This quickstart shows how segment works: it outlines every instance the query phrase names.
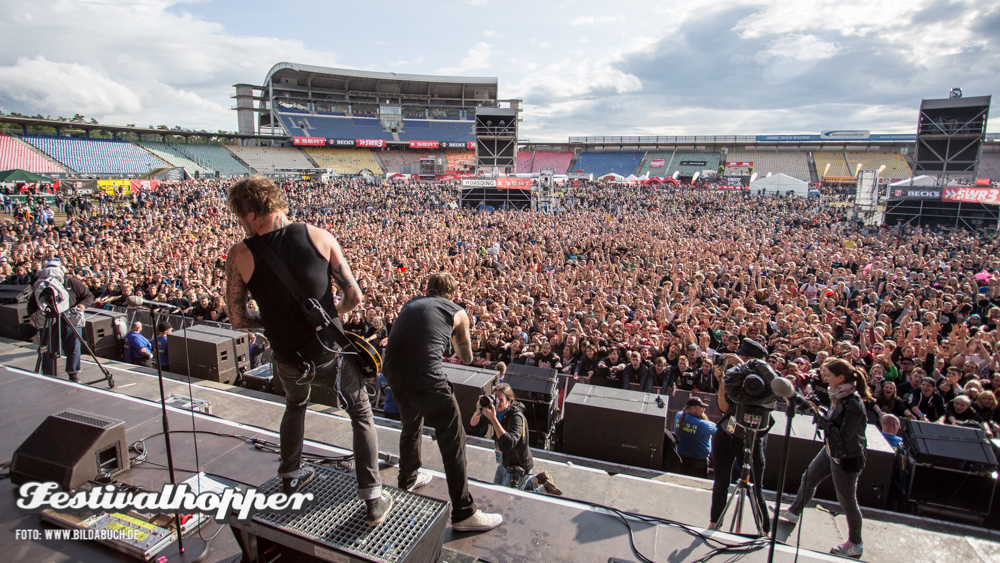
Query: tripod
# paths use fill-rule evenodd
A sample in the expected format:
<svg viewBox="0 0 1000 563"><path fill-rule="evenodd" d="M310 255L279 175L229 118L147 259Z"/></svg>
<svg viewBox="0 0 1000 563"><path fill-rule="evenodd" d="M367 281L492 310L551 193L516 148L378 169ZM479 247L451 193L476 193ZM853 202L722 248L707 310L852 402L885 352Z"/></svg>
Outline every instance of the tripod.
<svg viewBox="0 0 1000 563"><path fill-rule="evenodd" d="M742 532L742 524L744 505L749 497L751 510L759 537L765 535L762 523L766 517L761 512L753 492L752 488L760 487L760 483L754 482L751 486L750 479L752 471L753 449L757 434L756 430L746 428L744 434L744 452L740 478L727 500L726 504L715 525L714 530L721 530L726 514L730 508L735 502L735 512L729 530L738 534Z"/></svg>
<svg viewBox="0 0 1000 563"><path fill-rule="evenodd" d="M44 321L39 334L39 342L35 373L42 373L42 366L45 354L49 355L52 360L53 371L52 376L58 378L59 364L62 352L62 329L63 323L71 329L78 340L104 375L109 387L114 389L115 383L113 376L98 360L89 343L83 338L78 329L67 317L65 312L56 313L51 303L44 303L41 308L44 315ZM52 331L55 331L56 349L52 351Z"/></svg>

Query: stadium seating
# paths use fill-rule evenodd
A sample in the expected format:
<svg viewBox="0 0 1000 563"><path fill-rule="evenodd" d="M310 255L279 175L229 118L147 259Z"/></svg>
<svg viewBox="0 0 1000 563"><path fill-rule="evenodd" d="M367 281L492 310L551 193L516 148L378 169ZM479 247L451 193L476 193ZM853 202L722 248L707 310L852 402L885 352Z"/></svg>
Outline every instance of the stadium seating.
<svg viewBox="0 0 1000 563"><path fill-rule="evenodd" d="M193 176L195 172L203 175L215 172L214 170L202 166L179 153L170 144L163 142L142 141L137 143L140 146L150 152L156 157L172 166L184 168L189 175Z"/></svg>
<svg viewBox="0 0 1000 563"><path fill-rule="evenodd" d="M979 178L988 178L995 181L1000 181L1000 148L994 146L992 147L984 146L982 153L978 175Z"/></svg>
<svg viewBox="0 0 1000 563"><path fill-rule="evenodd" d="M471 151L445 151L446 163L446 169L450 171L466 172L475 168L475 152Z"/></svg>
<svg viewBox="0 0 1000 563"><path fill-rule="evenodd" d="M637 175L641 176L648 173L650 177L663 177L668 176L667 171L672 164L675 151L655 151L648 152L642 162ZM662 159L663 163L659 168L651 168L652 161Z"/></svg>
<svg viewBox="0 0 1000 563"><path fill-rule="evenodd" d="M574 167L574 171L579 171L583 173L591 173L598 176L615 173L625 177L634 174L645 154L644 152L582 152L579 157Z"/></svg>
<svg viewBox="0 0 1000 563"><path fill-rule="evenodd" d="M420 158L427 155L435 156L431 153L424 153L412 151L406 151L388 150L379 152L378 156L386 168L386 172L391 173L400 173L400 166L419 164Z"/></svg>
<svg viewBox="0 0 1000 563"><path fill-rule="evenodd" d="M279 118L286 129L293 136L317 137L339 139L381 139L389 141L395 140L392 133L385 130L378 118L369 118L347 117L327 115L289 115L279 112Z"/></svg>
<svg viewBox="0 0 1000 563"><path fill-rule="evenodd" d="M877 169L883 165L887 166L880 175L881 178L894 179L907 179L911 177L912 173L910 166L902 155L895 153L857 153L849 152L845 155L848 161L849 170L853 173L858 163L861 163L863 169Z"/></svg>
<svg viewBox="0 0 1000 563"><path fill-rule="evenodd" d="M54 161L46 157L31 146L16 138L0 134L0 170L20 169L35 173L52 173L67 172L64 168Z"/></svg>
<svg viewBox="0 0 1000 563"><path fill-rule="evenodd" d="M402 132L397 133L400 141L420 140L463 142L475 141L473 130L473 121L437 120L404 120Z"/></svg>
<svg viewBox="0 0 1000 563"><path fill-rule="evenodd" d="M717 171L722 156L717 152L691 152L677 151L665 167L663 176L671 176L677 171L681 177L691 177L696 173L701 173L705 171ZM682 164L685 163L698 162L702 162L705 164Z"/></svg>
<svg viewBox="0 0 1000 563"><path fill-rule="evenodd" d="M369 170L375 174L382 174L383 172L378 160L370 150L342 148L319 148L307 147L305 151L320 167L332 169L339 174L346 174L351 175L356 174L365 169Z"/></svg>
<svg viewBox="0 0 1000 563"><path fill-rule="evenodd" d="M519 174L526 174L531 172L532 168L532 163L535 153L534 151L517 151L515 159L515 171Z"/></svg>
<svg viewBox="0 0 1000 563"><path fill-rule="evenodd" d="M286 148L259 146L245 146L233 145L225 147L231 152L257 172L264 174L270 174L283 170L316 168L298 148Z"/></svg>
<svg viewBox="0 0 1000 563"><path fill-rule="evenodd" d="M534 173L540 172L542 168L551 168L555 169L555 174L560 175L566 174L570 163L574 155L572 152L547 152L539 151L534 153L534 156L530 171Z"/></svg>
<svg viewBox="0 0 1000 563"><path fill-rule="evenodd" d="M156 168L165 167L165 163L132 144L124 141L74 138L70 137L40 136L24 136L25 141L77 172L89 174L142 174Z"/></svg>
<svg viewBox="0 0 1000 563"><path fill-rule="evenodd" d="M815 162L817 173L820 178L831 177L853 177L854 173L844 156L844 152L831 152L820 151L812 153ZM826 171L827 164L830 164L829 171Z"/></svg>
<svg viewBox="0 0 1000 563"><path fill-rule="evenodd" d="M227 176L252 174L252 172L242 164L224 147L218 145L189 143L187 144L171 144L172 148L184 156L207 167L218 171L220 175Z"/></svg>
<svg viewBox="0 0 1000 563"><path fill-rule="evenodd" d="M776 174L780 173L809 183L811 179L807 152L754 152L730 151L726 157L726 161L737 162L753 162L754 172L761 178L766 177L768 173ZM727 173L737 174L745 173L747 169L727 169Z"/></svg>

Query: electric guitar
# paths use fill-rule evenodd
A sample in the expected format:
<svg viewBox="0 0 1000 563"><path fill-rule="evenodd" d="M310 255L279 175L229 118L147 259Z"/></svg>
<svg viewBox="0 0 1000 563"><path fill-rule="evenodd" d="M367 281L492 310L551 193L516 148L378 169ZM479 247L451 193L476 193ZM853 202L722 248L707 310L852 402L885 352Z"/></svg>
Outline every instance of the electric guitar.
<svg viewBox="0 0 1000 563"><path fill-rule="evenodd" d="M353 353L347 356L356 358L359 367L366 380L375 380L382 371L383 359L372 344L356 333L344 331L338 318L323 330L317 332L316 337L323 346L328 349L333 349L335 342L343 351Z"/></svg>

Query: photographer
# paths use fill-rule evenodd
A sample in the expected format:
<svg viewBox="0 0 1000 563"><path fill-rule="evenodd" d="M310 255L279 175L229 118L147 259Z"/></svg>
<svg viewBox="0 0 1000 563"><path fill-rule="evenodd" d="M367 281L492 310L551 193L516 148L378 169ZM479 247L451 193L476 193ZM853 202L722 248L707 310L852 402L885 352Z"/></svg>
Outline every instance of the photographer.
<svg viewBox="0 0 1000 563"><path fill-rule="evenodd" d="M75 326L83 326L83 310L93 304L94 296L78 278L66 275L58 258L53 258L46 263L44 268L39 273L32 299L28 301L27 313L35 319L35 325L40 331L43 327L44 320L38 312L43 308L54 309L53 316L60 308L58 298L51 304L39 303L40 289L47 283L53 283L56 291L68 297L68 301L64 303L66 315ZM56 362L60 349L66 356L65 368L70 381L80 383L78 375L81 369L81 344L72 326L67 326L63 319L50 316L54 325L58 325L58 329L48 328L39 335L39 343L48 343L48 352L43 356L42 373L46 375L53 375L56 371Z"/></svg>
<svg viewBox="0 0 1000 563"><path fill-rule="evenodd" d="M717 425L718 431L713 435L711 451L715 474L710 515L710 527L715 527L725 508L729 486L733 481L733 469L739 470L737 463L741 462L744 451L744 442L746 429L739 425L734 415L735 405L731 405L727 397L726 386L722 376L717 374L720 380L717 395L717 405L724 414ZM735 353L725 353L727 373L733 372L744 377L753 373L754 366L770 370L774 377L779 377L763 360L767 355L766 349L754 340L747 338L742 341ZM767 427L757 432L753 440L752 467L753 497L764 517L761 526L766 535L770 532L770 522L766 516L767 510L761 487L764 468L763 439L773 422L769 415ZM760 360L752 365L748 362L755 359Z"/></svg>
<svg viewBox="0 0 1000 563"><path fill-rule="evenodd" d="M858 477L865 464L867 444L865 435L866 429L866 416L863 402L872 402L874 398L869 390L866 373L842 359L830 359L821 366L821 375L828 386L833 407L824 413L820 413L818 405L813 404L816 424L824 430L826 446L820 450L804 474L795 501L781 514L783 518L793 523L798 521L804 507L813 497L819 484L827 478L832 476L837 498L846 515L849 530L848 541L833 548L830 553L841 556L860 558L863 553L862 530L862 516L856 498Z"/></svg>
<svg viewBox="0 0 1000 563"><path fill-rule="evenodd" d="M498 464L493 483L518 489L559 495L563 492L556 486L550 473L545 471L530 477L530 472L533 467L533 459L528 444L528 436L527 421L523 413L524 407L516 398L510 385L503 383L497 386L492 395L480 397L477 403L477 409L470 422L470 426L477 426L484 416L491 424L494 431L495 451Z"/></svg>

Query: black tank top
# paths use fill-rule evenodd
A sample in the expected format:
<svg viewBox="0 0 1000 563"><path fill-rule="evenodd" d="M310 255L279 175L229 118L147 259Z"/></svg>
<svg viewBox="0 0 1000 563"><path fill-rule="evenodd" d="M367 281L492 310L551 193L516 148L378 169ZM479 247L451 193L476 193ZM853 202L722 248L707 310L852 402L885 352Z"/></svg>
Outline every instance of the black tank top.
<svg viewBox="0 0 1000 563"><path fill-rule="evenodd" d="M394 391L427 389L448 380L442 368L442 358L449 345L454 328L454 316L462 309L457 304L444 298L429 296L419 296L406 303L393 323L384 354L383 373Z"/></svg>
<svg viewBox="0 0 1000 563"><path fill-rule="evenodd" d="M265 261L254 253L254 271L247 285L260 310L264 331L275 354L284 361L298 361L297 352L316 343L315 330L305 319L302 307ZM309 236L306 223L291 223L284 227L258 236L264 241L285 264L292 273L307 297L317 298L326 310L335 316L334 303L329 261L318 250Z"/></svg>

